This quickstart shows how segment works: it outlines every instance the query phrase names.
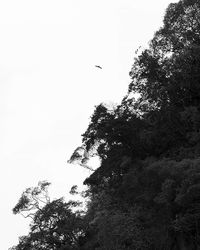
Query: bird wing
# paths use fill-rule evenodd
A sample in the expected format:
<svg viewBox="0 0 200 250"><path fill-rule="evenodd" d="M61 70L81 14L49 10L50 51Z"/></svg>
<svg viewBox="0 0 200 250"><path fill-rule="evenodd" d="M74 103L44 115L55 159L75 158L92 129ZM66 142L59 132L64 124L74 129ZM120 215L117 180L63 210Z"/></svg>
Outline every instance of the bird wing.
<svg viewBox="0 0 200 250"><path fill-rule="evenodd" d="M98 65L95 65L95 67L102 69L102 67Z"/></svg>

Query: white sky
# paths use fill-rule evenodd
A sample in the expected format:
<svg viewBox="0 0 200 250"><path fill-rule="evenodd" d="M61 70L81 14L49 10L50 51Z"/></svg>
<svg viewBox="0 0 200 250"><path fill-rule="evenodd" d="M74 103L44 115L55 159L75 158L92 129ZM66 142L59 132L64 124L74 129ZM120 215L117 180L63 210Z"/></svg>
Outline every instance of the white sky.
<svg viewBox="0 0 200 250"><path fill-rule="evenodd" d="M86 129L95 105L107 101L118 102L125 95L130 81L128 74L133 63L134 51L141 45L145 45L152 38L153 34L161 25L165 9L171 1L167 0L62 0L55 1L49 0L0 0L0 139L0 162L1 166L0 185L1 204L0 209L0 220L1 250L7 249L18 242L18 236L28 233L28 221L19 216L12 215L12 209L17 202L23 190L28 187L37 185L38 180L47 180L53 183L51 190L53 197L58 197L66 195L73 184L80 184L89 173L79 167L66 164L73 150L81 144L81 135ZM95 68L95 64L103 66L102 70Z"/></svg>

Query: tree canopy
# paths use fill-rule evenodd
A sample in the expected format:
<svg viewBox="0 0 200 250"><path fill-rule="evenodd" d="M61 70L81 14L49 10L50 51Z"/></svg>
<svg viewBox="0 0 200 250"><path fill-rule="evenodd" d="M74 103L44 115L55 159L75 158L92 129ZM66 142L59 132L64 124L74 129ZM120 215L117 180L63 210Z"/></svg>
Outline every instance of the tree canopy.
<svg viewBox="0 0 200 250"><path fill-rule="evenodd" d="M82 136L82 144L75 150L70 159L70 163L77 162L84 167L91 169L92 173L84 182L88 189L82 194L87 201L86 209L83 213L75 209L79 204L74 201L66 202L62 199L51 201L47 194L48 182L40 183L38 187L26 190L13 210L14 214L24 212L33 218L29 235L20 238L19 244L13 250L29 249L114 250L196 250L200 248L200 2L196 0L181 0L177 3L170 4L166 11L162 27L156 33L148 45L134 60L130 73L131 80L129 85L127 94L123 99L120 104L112 108L102 103L96 106L87 129ZM88 160L96 154L100 160L100 166L95 170L88 166ZM75 186L71 190L72 195L78 193Z"/></svg>

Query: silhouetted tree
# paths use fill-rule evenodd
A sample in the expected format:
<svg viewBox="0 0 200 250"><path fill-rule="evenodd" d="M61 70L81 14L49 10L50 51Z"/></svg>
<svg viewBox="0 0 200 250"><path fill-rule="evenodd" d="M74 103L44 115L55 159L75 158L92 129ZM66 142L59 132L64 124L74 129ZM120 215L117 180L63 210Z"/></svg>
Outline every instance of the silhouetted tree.
<svg viewBox="0 0 200 250"><path fill-rule="evenodd" d="M74 201L64 202L63 198L58 199L51 201L47 193L48 192L47 188L50 183L46 182L40 182L38 186L34 188L28 188L22 195L17 204L12 211L16 214L21 213L26 213L25 217L31 217L32 221L30 227L30 233L26 236L20 237L19 243L16 247L12 248L17 250L48 249L63 250L65 249L74 250L79 249L79 238L84 232L83 216L83 212L78 210L73 210L81 204Z"/></svg>
<svg viewBox="0 0 200 250"><path fill-rule="evenodd" d="M80 203L70 201L65 203L63 199L49 200L48 191L49 182L41 182L38 187L27 189L23 194L13 211L32 218L32 222L29 234L20 238L19 244L14 249L18 250L27 249L114 250L196 250L200 248L200 131L200 2L196 0L181 0L177 3L170 4L166 11L163 27L156 32L147 49L143 50L135 59L130 74L131 80L127 94L118 106L111 108L104 104L99 104L95 109L88 127L83 135L82 145L75 150L68 163L78 162L82 166L88 168L94 172L84 181L88 188L83 194L87 201L85 214L75 209ZM100 167L95 170L88 165L89 159L96 155L100 158ZM77 194L77 186L71 188L71 194Z"/></svg>

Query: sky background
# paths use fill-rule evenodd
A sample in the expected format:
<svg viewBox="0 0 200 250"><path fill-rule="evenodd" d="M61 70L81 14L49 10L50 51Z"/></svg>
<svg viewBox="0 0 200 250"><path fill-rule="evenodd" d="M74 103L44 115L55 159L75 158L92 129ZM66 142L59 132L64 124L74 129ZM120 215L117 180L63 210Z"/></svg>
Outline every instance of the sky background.
<svg viewBox="0 0 200 250"><path fill-rule="evenodd" d="M134 52L140 45L146 46L156 30L161 26L165 9L171 1L165 0L62 0L55 1L49 0L0 0L0 7L0 153L0 194L1 198L0 215L1 226L0 230L2 250L7 249L18 242L18 236L28 233L28 226L29 222L19 215L13 215L12 210L23 192L27 187L36 186L39 180L49 180L52 184L50 189L52 198L66 196L72 185L76 184L80 186L83 180L88 176L89 172L80 167L66 164L75 148L81 144L81 135L86 129L95 106L102 102L119 102L126 93L130 79L128 74L133 63ZM103 69L98 69L94 65L101 65Z"/></svg>

